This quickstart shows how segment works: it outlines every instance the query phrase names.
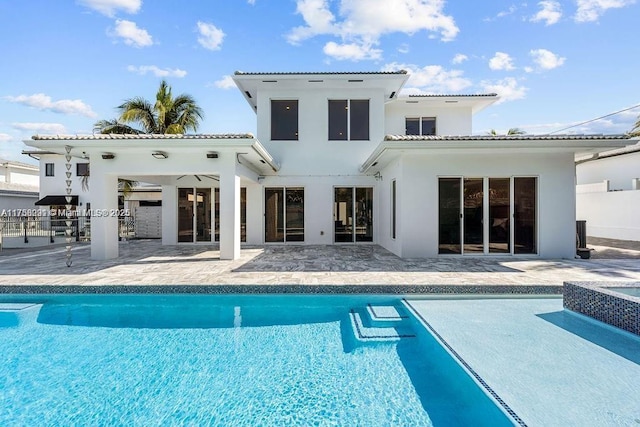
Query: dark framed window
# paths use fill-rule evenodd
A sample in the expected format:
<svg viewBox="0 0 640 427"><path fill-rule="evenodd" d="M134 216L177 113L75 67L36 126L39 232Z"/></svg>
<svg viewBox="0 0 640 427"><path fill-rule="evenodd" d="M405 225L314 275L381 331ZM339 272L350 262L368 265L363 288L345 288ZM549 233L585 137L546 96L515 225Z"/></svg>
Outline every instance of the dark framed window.
<svg viewBox="0 0 640 427"><path fill-rule="evenodd" d="M391 180L391 220L392 218L391 225L391 237L396 240L397 220L397 189L396 180Z"/></svg>
<svg viewBox="0 0 640 427"><path fill-rule="evenodd" d="M348 140L348 100L329 100L329 140Z"/></svg>
<svg viewBox="0 0 640 427"><path fill-rule="evenodd" d="M298 140L298 100L271 100L271 140Z"/></svg>
<svg viewBox="0 0 640 427"><path fill-rule="evenodd" d="M76 168L76 175L79 176L89 176L90 174L89 163L77 163Z"/></svg>
<svg viewBox="0 0 640 427"><path fill-rule="evenodd" d="M369 116L369 100L329 100L329 140L369 140L370 117Z"/></svg>
<svg viewBox="0 0 640 427"><path fill-rule="evenodd" d="M405 135L436 135L436 117L407 117L405 124Z"/></svg>
<svg viewBox="0 0 640 427"><path fill-rule="evenodd" d="M55 166L54 163L45 163L45 176L49 176L53 177L55 168L53 167Z"/></svg>

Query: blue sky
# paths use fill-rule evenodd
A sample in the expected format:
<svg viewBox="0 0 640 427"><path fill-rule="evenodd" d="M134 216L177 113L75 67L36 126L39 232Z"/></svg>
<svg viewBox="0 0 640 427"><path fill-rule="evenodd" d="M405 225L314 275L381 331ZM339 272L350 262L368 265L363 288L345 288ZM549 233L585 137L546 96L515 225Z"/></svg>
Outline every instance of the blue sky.
<svg viewBox="0 0 640 427"><path fill-rule="evenodd" d="M514 126L535 134L554 131L640 103L640 58L637 54L637 31L640 3L633 0L588 0L516 2L505 1L379 0L27 0L0 0L2 59L0 63L0 158L27 162L22 141L37 133L72 134L91 133L94 121L117 117L115 107L128 97L141 96L152 100L161 78L165 77L175 92L192 94L206 113L200 133L255 132L255 115L228 77L235 71L370 71L406 69L412 74L404 93L499 93L502 101L474 116L474 133L481 134L495 128L500 133ZM573 133L622 133L631 130L640 112L636 109L568 130Z"/></svg>

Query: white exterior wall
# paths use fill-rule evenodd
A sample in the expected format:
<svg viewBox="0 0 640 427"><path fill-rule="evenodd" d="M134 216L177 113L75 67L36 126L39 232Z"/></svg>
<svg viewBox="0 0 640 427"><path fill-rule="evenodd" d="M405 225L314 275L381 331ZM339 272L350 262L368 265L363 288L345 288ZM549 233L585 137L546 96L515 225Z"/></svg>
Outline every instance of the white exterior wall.
<svg viewBox="0 0 640 427"><path fill-rule="evenodd" d="M39 187L40 198L50 195L66 195L66 161L64 155L51 155L47 154L40 157L40 189ZM87 202L90 202L90 192L82 190L82 177L76 176L77 167L76 166L77 163L89 163L89 159L72 158L70 172L72 173L71 180L72 195L78 195L79 201L79 207L86 208ZM45 163L54 163L54 177L45 176L46 171ZM91 176L89 179L89 189L91 189Z"/></svg>
<svg viewBox="0 0 640 427"><path fill-rule="evenodd" d="M491 177L538 176L538 255L545 258L573 258L575 254L575 190L573 154L439 154L435 153L427 155L405 155L402 161L401 178L398 182L398 193L400 202L398 232L402 243L399 252L397 245L389 244L388 240L380 239L381 244L401 257L410 258L433 257L438 255L438 178L442 176ZM390 188L389 181L395 173L393 163L382 172L384 185L380 186L381 192L388 192ZM383 220L379 233L384 236L390 233L388 223Z"/></svg>
<svg viewBox="0 0 640 427"><path fill-rule="evenodd" d="M382 89L304 90L287 89L275 91L262 90L258 92L257 137L265 147L282 164L278 176L359 175L358 168L384 137L384 94ZM370 141L328 141L328 103L329 99L370 99ZM278 100L298 100L298 117L299 139L295 141L271 141L271 99Z"/></svg>
<svg viewBox="0 0 640 427"><path fill-rule="evenodd" d="M585 184L590 184L609 180L611 190L628 190L632 189L632 180L640 177L640 152L633 153L604 158L586 162L576 165L576 176L578 185Z"/></svg>
<svg viewBox="0 0 640 427"><path fill-rule="evenodd" d="M396 160L386 167L382 176L382 180L377 183L378 191L374 195L378 200L378 205L379 209L376 212L377 216L373 219L377 223L376 231L378 243L392 252L398 255L402 253L401 246L402 226L403 222L402 217L404 211L403 204L403 187L402 164L402 160ZM393 180L396 180L396 239L392 238L392 207L391 184Z"/></svg>
<svg viewBox="0 0 640 427"><path fill-rule="evenodd" d="M430 106L423 104L407 104L404 99L400 99L386 105L385 125L385 134L398 135L405 135L405 119L408 117L436 117L436 131L437 135L471 135L472 131L472 112L470 107L448 107L443 105L437 106Z"/></svg>

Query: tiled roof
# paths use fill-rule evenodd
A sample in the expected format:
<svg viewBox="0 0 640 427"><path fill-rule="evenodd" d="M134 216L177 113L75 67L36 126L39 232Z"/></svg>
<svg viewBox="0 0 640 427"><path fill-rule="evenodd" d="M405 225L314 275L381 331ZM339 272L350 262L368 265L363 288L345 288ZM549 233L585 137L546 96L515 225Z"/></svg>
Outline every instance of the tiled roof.
<svg viewBox="0 0 640 427"><path fill-rule="evenodd" d="M35 165L12 160L0 159L0 164L3 165L8 164L8 166L16 166L34 169L38 168L39 167Z"/></svg>
<svg viewBox="0 0 640 427"><path fill-rule="evenodd" d="M250 133L244 134L102 134L80 135L36 135L32 136L33 140L113 140L136 139L151 139L155 140L162 139L255 139L254 135Z"/></svg>
<svg viewBox="0 0 640 427"><path fill-rule="evenodd" d="M475 141L507 141L512 140L514 141L525 140L529 141L534 140L624 140L629 139L629 135L579 135L574 134L570 135L479 135L457 136L432 136L410 135L386 135L384 141Z"/></svg>
<svg viewBox="0 0 640 427"><path fill-rule="evenodd" d="M398 75L398 74L402 75L407 74L407 70L398 70L400 71L378 72L249 72L235 71L234 75L257 75L255 76L264 75Z"/></svg>
<svg viewBox="0 0 640 427"><path fill-rule="evenodd" d="M442 97L496 97L498 93L488 93L484 94L411 94L407 96L410 98L419 98Z"/></svg>

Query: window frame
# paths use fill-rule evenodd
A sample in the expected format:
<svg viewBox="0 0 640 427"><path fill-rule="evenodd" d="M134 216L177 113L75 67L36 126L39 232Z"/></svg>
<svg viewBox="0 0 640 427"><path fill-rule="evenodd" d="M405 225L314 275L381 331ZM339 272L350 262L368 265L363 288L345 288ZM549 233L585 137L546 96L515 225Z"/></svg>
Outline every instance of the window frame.
<svg viewBox="0 0 640 427"><path fill-rule="evenodd" d="M329 98L327 104L327 122L328 126L327 130L328 134L328 141L371 141L371 114L370 99L337 99ZM351 104L353 103L351 102L362 103L366 102L367 107L366 122L366 137L356 138L352 137L352 129L357 128L353 124L354 119L352 113L353 109ZM332 134L332 114L331 103L333 102L342 102L346 103L345 110L345 116L340 118L341 122L346 122L346 130L344 138L335 138Z"/></svg>
<svg viewBox="0 0 640 427"><path fill-rule="evenodd" d="M55 175L55 163L45 163L45 176L48 177L54 177Z"/></svg>
<svg viewBox="0 0 640 427"><path fill-rule="evenodd" d="M405 116L405 135L418 136L433 136L437 135L437 116ZM411 134L407 133L407 121L411 119L418 121L418 134ZM432 119L434 123L433 129L434 129L433 133L424 134L424 128L423 123L425 119Z"/></svg>
<svg viewBox="0 0 640 427"><path fill-rule="evenodd" d="M85 162L81 163L76 163L76 176L80 177L85 176L90 176L90 167L88 162ZM80 169L82 165L83 166L86 165L86 172L82 173L80 173Z"/></svg>
<svg viewBox="0 0 640 427"><path fill-rule="evenodd" d="M272 141L299 141L299 99L270 99L270 135ZM283 104L285 103L292 103L292 108L295 104L295 131L294 135L290 135L283 138L285 131L288 131L288 125L284 130L280 130L278 126L275 126L274 119L277 115L273 113L278 111L275 107L279 104Z"/></svg>

